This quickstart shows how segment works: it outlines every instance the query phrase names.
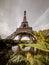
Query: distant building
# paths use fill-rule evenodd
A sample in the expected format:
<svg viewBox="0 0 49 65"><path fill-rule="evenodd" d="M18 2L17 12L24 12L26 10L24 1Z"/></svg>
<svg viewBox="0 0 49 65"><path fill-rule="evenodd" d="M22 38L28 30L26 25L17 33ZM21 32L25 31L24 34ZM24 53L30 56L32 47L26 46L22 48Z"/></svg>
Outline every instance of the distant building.
<svg viewBox="0 0 49 65"><path fill-rule="evenodd" d="M49 29L45 30L43 30L43 33L48 36L49 36Z"/></svg>

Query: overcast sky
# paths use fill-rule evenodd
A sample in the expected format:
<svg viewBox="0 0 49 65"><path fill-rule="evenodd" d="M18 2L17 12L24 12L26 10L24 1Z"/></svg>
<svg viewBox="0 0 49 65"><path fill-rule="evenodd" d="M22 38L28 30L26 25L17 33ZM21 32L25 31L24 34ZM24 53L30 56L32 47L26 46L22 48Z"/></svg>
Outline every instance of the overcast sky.
<svg viewBox="0 0 49 65"><path fill-rule="evenodd" d="M29 24L29 25L33 27L33 30L39 30L48 29L49 27L49 0L0 0L0 35L2 35L2 37L7 36L16 30L17 27L19 27L23 19L23 13L25 9L27 12L27 20Z"/></svg>

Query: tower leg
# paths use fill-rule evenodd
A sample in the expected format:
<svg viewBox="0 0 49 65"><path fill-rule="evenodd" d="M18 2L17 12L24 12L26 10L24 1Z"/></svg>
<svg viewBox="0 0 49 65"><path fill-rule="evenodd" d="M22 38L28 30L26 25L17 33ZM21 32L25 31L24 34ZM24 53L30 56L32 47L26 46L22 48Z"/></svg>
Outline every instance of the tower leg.
<svg viewBox="0 0 49 65"><path fill-rule="evenodd" d="M22 36L23 35L19 35L19 40L21 40Z"/></svg>
<svg viewBox="0 0 49 65"><path fill-rule="evenodd" d="M29 37L32 44L33 40L32 36L29 36Z"/></svg>
<svg viewBox="0 0 49 65"><path fill-rule="evenodd" d="M34 37L30 36L31 41L34 43L36 43L36 39Z"/></svg>

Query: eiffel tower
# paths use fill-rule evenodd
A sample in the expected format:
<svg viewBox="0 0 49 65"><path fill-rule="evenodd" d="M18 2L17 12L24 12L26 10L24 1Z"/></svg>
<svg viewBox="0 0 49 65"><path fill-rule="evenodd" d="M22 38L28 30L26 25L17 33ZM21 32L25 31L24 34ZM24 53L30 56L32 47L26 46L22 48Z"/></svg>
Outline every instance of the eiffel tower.
<svg viewBox="0 0 49 65"><path fill-rule="evenodd" d="M17 28L15 32L14 32L5 39L13 39L18 35L19 35L19 39L20 41L22 37L27 36L31 39L29 40L36 41L36 37L35 39L33 32L32 27L29 26L28 23L26 16L26 11L24 11L24 14L23 21L20 26L21 27Z"/></svg>

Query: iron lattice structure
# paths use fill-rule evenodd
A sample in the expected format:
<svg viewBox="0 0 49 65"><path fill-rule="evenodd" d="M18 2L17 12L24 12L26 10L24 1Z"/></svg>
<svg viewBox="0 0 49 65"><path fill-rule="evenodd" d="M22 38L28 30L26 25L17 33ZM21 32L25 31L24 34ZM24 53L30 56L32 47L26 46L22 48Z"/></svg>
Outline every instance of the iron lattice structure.
<svg viewBox="0 0 49 65"><path fill-rule="evenodd" d="M26 16L26 11L24 11L24 14L23 21L20 26L21 27L17 28L15 32L14 32L5 39L13 39L18 35L19 35L19 39L20 41L23 36L28 36L32 41L36 41L36 37L35 39L33 32L32 27L29 26L28 23Z"/></svg>

